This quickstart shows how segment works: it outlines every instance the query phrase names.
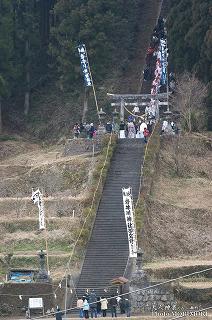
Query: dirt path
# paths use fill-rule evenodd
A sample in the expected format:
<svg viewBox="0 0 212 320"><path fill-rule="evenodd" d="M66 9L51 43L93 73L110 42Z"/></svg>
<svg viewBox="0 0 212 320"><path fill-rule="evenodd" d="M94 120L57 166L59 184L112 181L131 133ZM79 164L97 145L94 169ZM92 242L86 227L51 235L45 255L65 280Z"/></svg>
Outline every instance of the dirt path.
<svg viewBox="0 0 212 320"><path fill-rule="evenodd" d="M158 262L149 263L145 264L144 268L147 269L149 268L154 269L174 268L176 268L194 266L211 266L212 268L212 256L211 259L205 260L202 259L200 260L193 258L195 259L185 260L173 260Z"/></svg>

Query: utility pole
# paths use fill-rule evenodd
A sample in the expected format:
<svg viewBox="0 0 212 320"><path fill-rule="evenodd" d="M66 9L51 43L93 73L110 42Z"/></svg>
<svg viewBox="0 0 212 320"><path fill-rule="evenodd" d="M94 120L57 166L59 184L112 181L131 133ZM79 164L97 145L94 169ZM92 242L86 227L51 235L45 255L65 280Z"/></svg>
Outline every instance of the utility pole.
<svg viewBox="0 0 212 320"><path fill-rule="evenodd" d="M120 121L124 121L124 109L125 103L123 98L121 98L120 114Z"/></svg>
<svg viewBox="0 0 212 320"><path fill-rule="evenodd" d="M67 318L67 297L68 291L67 293L68 285L67 287L68 282L67 275L67 271L66 269L65 280L65 302L64 306L65 312L64 311L65 319Z"/></svg>

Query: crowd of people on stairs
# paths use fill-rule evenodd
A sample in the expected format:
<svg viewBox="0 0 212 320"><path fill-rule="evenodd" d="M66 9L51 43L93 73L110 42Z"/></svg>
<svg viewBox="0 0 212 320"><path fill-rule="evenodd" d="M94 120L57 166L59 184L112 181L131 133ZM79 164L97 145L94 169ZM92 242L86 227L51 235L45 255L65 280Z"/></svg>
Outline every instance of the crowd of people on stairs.
<svg viewBox="0 0 212 320"><path fill-rule="evenodd" d="M118 124L117 120L112 122L108 121L104 126L104 132L109 134L113 133L118 134L119 138L122 139L128 138L129 139L138 138L142 139L146 144L156 121L160 118L159 111L159 105L158 94L169 91L173 93L175 92L176 83L175 76L173 72L168 73L167 65L168 61L167 32L165 25L165 18L159 17L157 24L154 29L151 38L150 44L146 54L146 64L143 73L144 81L149 81L151 85L151 93L152 97L145 107L145 114L141 114L139 106L139 103L133 103L134 108L133 108L132 112L128 110L128 118ZM93 139L99 132L99 128L95 127L93 123L76 123L73 128L74 138L82 138ZM177 134L179 130L176 124L168 120L164 120L162 124L161 134Z"/></svg>
<svg viewBox="0 0 212 320"><path fill-rule="evenodd" d="M130 139L134 138L138 138L143 139L146 144L147 142L147 140L151 133L153 128L154 122L155 121L150 120L146 121L142 120L137 121L131 117L129 117L127 122L122 121L120 124L119 138L121 139L126 138L130 138Z"/></svg>
<svg viewBox="0 0 212 320"><path fill-rule="evenodd" d="M89 317L93 318L102 317L106 317L110 312L111 317L117 317L118 311L119 310L121 314L126 314L127 318L131 316L131 308L129 299L125 298L117 297L113 296L107 299L106 297L97 297L95 292L93 289L90 294L86 292L82 298L78 298L77 303L77 307L79 311L79 317L82 319L88 319Z"/></svg>

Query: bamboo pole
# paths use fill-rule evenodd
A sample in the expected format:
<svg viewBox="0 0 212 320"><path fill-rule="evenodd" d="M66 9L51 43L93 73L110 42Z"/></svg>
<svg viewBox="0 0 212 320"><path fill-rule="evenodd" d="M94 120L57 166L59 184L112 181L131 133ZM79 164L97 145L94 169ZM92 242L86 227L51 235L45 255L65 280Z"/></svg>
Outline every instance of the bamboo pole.
<svg viewBox="0 0 212 320"><path fill-rule="evenodd" d="M46 215L45 224L45 236L44 234L45 239L46 253L46 262L48 275L50 275L49 262L49 257L48 242L48 234L47 225L48 219ZM42 191L42 202L44 213L45 214L46 214L45 211L43 196L43 189Z"/></svg>

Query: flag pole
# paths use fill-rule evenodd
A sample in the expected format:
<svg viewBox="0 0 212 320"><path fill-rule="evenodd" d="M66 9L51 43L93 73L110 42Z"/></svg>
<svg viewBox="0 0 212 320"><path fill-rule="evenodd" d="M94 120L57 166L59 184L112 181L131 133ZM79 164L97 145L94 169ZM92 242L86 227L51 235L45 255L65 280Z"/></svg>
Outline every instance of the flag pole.
<svg viewBox="0 0 212 320"><path fill-rule="evenodd" d="M41 204L43 208L45 223L44 235L46 250L46 262L48 275L50 274L49 265L49 260L48 245L48 239L47 224L47 218L45 216L44 204L43 195L43 191L42 189L41 198Z"/></svg>
<svg viewBox="0 0 212 320"><path fill-rule="evenodd" d="M44 230L44 237L46 249L46 258L48 275L50 274L49 265L48 245L48 238L47 229L47 225L45 217L44 205L43 194L43 189L42 192L38 189L35 191L32 189L32 194L31 199L35 205L36 204L37 204L39 211L39 228L41 232Z"/></svg>
<svg viewBox="0 0 212 320"><path fill-rule="evenodd" d="M47 269L48 275L50 275L49 262L49 257L48 242L48 235L47 226L47 222L48 220L46 216L45 227L45 237L46 253L46 257ZM44 206L43 193L43 189L42 191L42 195L41 193L42 199L43 210L44 210Z"/></svg>

